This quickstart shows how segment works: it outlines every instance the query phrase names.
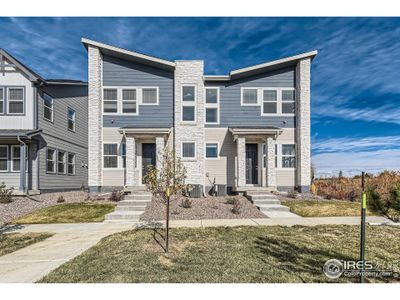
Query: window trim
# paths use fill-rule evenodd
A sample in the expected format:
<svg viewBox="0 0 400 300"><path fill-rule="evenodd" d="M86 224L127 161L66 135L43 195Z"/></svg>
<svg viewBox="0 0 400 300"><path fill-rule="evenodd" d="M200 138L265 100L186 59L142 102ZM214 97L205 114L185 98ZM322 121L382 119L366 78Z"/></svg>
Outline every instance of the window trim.
<svg viewBox="0 0 400 300"><path fill-rule="evenodd" d="M111 169L112 170L120 169L119 166L119 157L118 153L119 143L111 142L105 142L107 143L103 143L102 152L102 168L107 170ZM116 156L117 158L117 166L115 167L106 167L105 168L104 159L107 155L107 157L112 157ZM115 155L104 154L104 146L107 145L116 145L117 147L117 154Z"/></svg>
<svg viewBox="0 0 400 300"><path fill-rule="evenodd" d="M6 108L5 106L6 100L5 101L6 97L5 93L6 91L5 87L1 86L0 89L1 90L3 91L3 98L1 99L0 100L2 103L3 112L0 112L0 115L5 115L6 113Z"/></svg>
<svg viewBox="0 0 400 300"><path fill-rule="evenodd" d="M260 88L256 87L241 87L241 106L259 106L260 104L260 97L259 92ZM256 90L257 100L257 102L255 103L244 103L244 90L249 90L247 89L252 90Z"/></svg>
<svg viewBox="0 0 400 300"><path fill-rule="evenodd" d="M76 111L73 109L69 107L67 107L67 129L72 132L76 132ZM74 115L73 120L72 120L69 117L69 112L72 111L73 111ZM69 123L70 119L71 121L73 121L73 129L70 129L69 127Z"/></svg>
<svg viewBox="0 0 400 300"><path fill-rule="evenodd" d="M120 87L116 86L102 86L101 95L101 104L102 114L105 115L118 115L120 111L120 97L119 95L120 91ZM117 92L117 99L115 100L104 100L104 90L107 89L115 89ZM105 112L104 109L104 101L112 101L116 102L117 106L117 111L115 112Z"/></svg>
<svg viewBox="0 0 400 300"><path fill-rule="evenodd" d="M63 175L67 174L67 169L66 171L67 163L67 158L66 154L69 152L66 151L57 149L56 161L57 163L57 174ZM59 155L60 151L62 153L64 153L64 171L63 173L59 172Z"/></svg>
<svg viewBox="0 0 400 300"><path fill-rule="evenodd" d="M284 142L282 143L276 144L277 150L277 156L276 154L277 160L277 164L276 169L282 171L292 171L296 170L297 164L297 145L294 143L288 142ZM295 167L287 167L289 168L282 167L282 157L283 159L282 150L282 145L294 145L294 155L283 155L286 157L294 157L295 159Z"/></svg>
<svg viewBox="0 0 400 300"><path fill-rule="evenodd" d="M2 160L6 159L6 161L7 169L5 170L0 170L0 173L5 173L9 172L10 168L10 164L9 162L10 156L9 145L0 145L0 148L5 148L7 152L7 156L4 158L5 157L0 158Z"/></svg>
<svg viewBox="0 0 400 300"><path fill-rule="evenodd" d="M294 116L297 114L295 113L282 113L282 103L285 102L292 102L294 101L282 101L282 91L285 90L293 90L295 93L295 101L294 99L295 106L296 104L296 88L290 87L264 87L262 88L261 89L261 95L263 95L265 89L266 90L275 90L277 93L277 102L276 100L277 106L277 113L264 113L263 110L263 106L264 102L263 98L262 96L261 107L261 116ZM264 101L266 102L273 102L271 101Z"/></svg>
<svg viewBox="0 0 400 300"><path fill-rule="evenodd" d="M205 87L205 97L204 102L205 106L204 113L204 123L213 125L212 124L216 125L220 124L220 88L218 87L213 87L209 86L211 87ZM217 103L207 103L206 98L207 93L207 89L216 89L217 91ZM217 121L215 122L207 122L206 118L207 116L207 108L216 108L217 110Z"/></svg>
<svg viewBox="0 0 400 300"><path fill-rule="evenodd" d="M195 141L181 141L181 154L180 156L182 161L196 161L197 159L197 142ZM194 156L192 157L184 157L183 154L183 144L185 144L190 143L194 144Z"/></svg>
<svg viewBox="0 0 400 300"><path fill-rule="evenodd" d="M52 123L54 122L54 98L48 94L44 92L43 92L42 96L43 100L43 119ZM46 100L44 99L44 95L46 95L50 97L52 102L51 113L51 120L45 117L45 110L46 108L51 109L47 106L46 105Z"/></svg>
<svg viewBox="0 0 400 300"><path fill-rule="evenodd" d="M141 99L140 105L150 106L154 106L159 105L159 87L155 86L145 86L140 88L141 92L139 93L141 94L140 101ZM156 103L144 103L143 100L143 89L156 89Z"/></svg>
<svg viewBox="0 0 400 300"><path fill-rule="evenodd" d="M119 115L126 115L135 116L139 114L139 108L141 91L140 88L136 87L132 87L124 86L123 87L119 87L119 91L117 92L117 96L120 108L117 109L117 111L120 111ZM123 91L126 90L135 90L136 92L136 99L134 100L123 100ZM131 113L123 112L124 101L126 103L135 103L136 105L136 111L135 113Z"/></svg>
<svg viewBox="0 0 400 300"><path fill-rule="evenodd" d="M76 174L76 154L72 152L68 152L67 155L67 163L66 161L67 169L67 175L70 176L75 176ZM73 155L73 164L69 163L69 155ZM70 173L69 170L69 166L72 165L73 165L73 173Z"/></svg>
<svg viewBox="0 0 400 300"><path fill-rule="evenodd" d="M26 107L25 108L26 98L26 94L25 87L23 86L7 86L7 102L7 115L11 115L18 116L25 115ZM22 89L23 91L23 99L21 100L10 100L9 97L9 90L11 89ZM23 104L23 112L21 113L10 113L10 103L13 102L22 102Z"/></svg>
<svg viewBox="0 0 400 300"><path fill-rule="evenodd" d="M280 89L281 97L281 104L280 102L281 115L286 116L294 116L296 112L296 89L294 88L282 88ZM282 113L283 103L294 103L294 108L295 112L293 113ZM282 95L283 95L283 91L294 91L294 100L292 101L283 100Z"/></svg>
<svg viewBox="0 0 400 300"><path fill-rule="evenodd" d="M46 147L46 173L49 174L57 174L57 149L50 147ZM48 171L48 160L49 162L48 150L53 150L54 152L54 156L55 156L53 161L54 165L54 171L52 172Z"/></svg>
<svg viewBox="0 0 400 300"><path fill-rule="evenodd" d="M205 159L210 160L216 160L220 159L220 143L218 142L209 141L211 142L206 142L205 145L204 153L205 155L204 154ZM207 157L207 145L210 144L217 145L217 157Z"/></svg>
<svg viewBox="0 0 400 300"><path fill-rule="evenodd" d="M20 168L19 170L14 170L14 165L13 148L19 147L20 149L21 147L22 146L15 144L14 145L10 145L10 151L9 155L10 163L10 172L14 173L18 173L20 172ZM28 164L29 160L28 161L29 155L29 147L30 146L26 145L25 153L26 157L25 158L26 162L26 166L25 171L28 172L29 166ZM20 155L19 159L21 162L21 148L20 151Z"/></svg>
<svg viewBox="0 0 400 300"><path fill-rule="evenodd" d="M181 105L181 123L186 124L196 124L197 122L197 106L198 98L197 89L197 85L193 84L182 84L181 87L181 93L180 97ZM194 87L194 101L184 101L183 98L183 88L185 87ZM194 107L194 120L186 121L188 120L183 120L183 108L186 107Z"/></svg>

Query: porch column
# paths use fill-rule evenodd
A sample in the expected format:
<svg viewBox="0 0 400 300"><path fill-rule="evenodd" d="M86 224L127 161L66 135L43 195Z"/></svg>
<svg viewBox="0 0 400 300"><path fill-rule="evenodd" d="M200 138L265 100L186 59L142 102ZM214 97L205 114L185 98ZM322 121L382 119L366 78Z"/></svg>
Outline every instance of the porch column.
<svg viewBox="0 0 400 300"><path fill-rule="evenodd" d="M162 137L156 137L156 168L159 170L161 170L162 165L163 161L163 157L165 145L164 137L160 136Z"/></svg>
<svg viewBox="0 0 400 300"><path fill-rule="evenodd" d="M241 187L245 186L246 182L246 141L245 137L238 137L237 140L237 187Z"/></svg>
<svg viewBox="0 0 400 300"><path fill-rule="evenodd" d="M21 191L25 191L26 189L26 144L22 143L20 145L20 181L19 190Z"/></svg>
<svg viewBox="0 0 400 300"><path fill-rule="evenodd" d="M275 141L272 137L268 137L266 140L267 153L266 154L267 158L266 183L267 187L276 187L276 179L275 158Z"/></svg>
<svg viewBox="0 0 400 300"><path fill-rule="evenodd" d="M136 149L136 145L135 138L132 136L126 136L126 186L130 187L135 186L135 173Z"/></svg>

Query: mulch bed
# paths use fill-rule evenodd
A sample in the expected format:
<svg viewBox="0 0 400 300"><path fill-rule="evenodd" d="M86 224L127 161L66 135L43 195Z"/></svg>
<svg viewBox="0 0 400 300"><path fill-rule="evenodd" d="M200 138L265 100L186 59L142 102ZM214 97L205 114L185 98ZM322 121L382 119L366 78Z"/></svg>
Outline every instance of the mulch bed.
<svg viewBox="0 0 400 300"><path fill-rule="evenodd" d="M12 203L0 203L0 227L8 223L17 218L42 208L57 205L57 199L61 194L64 198L66 203L82 202L87 200L88 193L84 191L71 191L69 192L65 192L47 193L35 196L27 197L13 197ZM97 200L99 202L107 202L107 197L97 197L97 199L90 199L93 200Z"/></svg>
<svg viewBox="0 0 400 300"><path fill-rule="evenodd" d="M262 213L248 200L244 197L240 196L234 196L238 199L241 206L241 214L235 214L231 211L234 205L225 203L228 197L214 197L210 196L206 198L192 198L192 206L189 208L182 207L180 199L171 201L170 210L172 220L187 220L210 219L234 219L257 218L266 218L266 216ZM143 221L157 221L165 219L166 206L157 199L153 199L147 206L145 211L140 218Z"/></svg>

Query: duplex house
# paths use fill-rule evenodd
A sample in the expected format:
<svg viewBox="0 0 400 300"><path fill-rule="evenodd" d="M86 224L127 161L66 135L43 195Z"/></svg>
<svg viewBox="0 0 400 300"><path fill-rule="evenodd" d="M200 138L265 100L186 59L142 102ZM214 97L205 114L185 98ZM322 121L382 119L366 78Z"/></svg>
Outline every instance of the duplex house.
<svg viewBox="0 0 400 300"><path fill-rule="evenodd" d="M45 79L30 69L5 50L0 49L0 183L4 182L8 188L14 188L14 194L32 194L41 192L79 189L87 186L87 136L88 132L87 111L87 83L79 81L67 80L53 80Z"/></svg>
<svg viewBox="0 0 400 300"><path fill-rule="evenodd" d="M200 195L209 191L215 182L220 195L231 192L244 192L250 188L288 190L297 189L303 193L310 189L310 65L318 51L310 52L232 71L227 75L204 75L204 62L199 60L182 60L170 61L123 49L83 38L82 42L88 51L89 80L88 84L89 120L89 188L93 191L142 186L148 165L160 166L163 147L171 147L186 166L188 174L187 182L195 186L194 194Z"/></svg>

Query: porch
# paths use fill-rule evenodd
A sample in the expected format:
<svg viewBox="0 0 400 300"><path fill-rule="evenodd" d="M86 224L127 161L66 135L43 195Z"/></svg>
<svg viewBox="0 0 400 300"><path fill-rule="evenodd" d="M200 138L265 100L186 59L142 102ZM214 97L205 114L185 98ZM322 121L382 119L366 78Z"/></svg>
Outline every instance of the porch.
<svg viewBox="0 0 400 300"><path fill-rule="evenodd" d="M236 144L237 161L236 166L236 180L233 192L263 191L268 192L276 190L277 186L276 179L275 159L276 155L276 140L278 135L282 133L282 129L270 126L258 127L233 127L229 129Z"/></svg>

